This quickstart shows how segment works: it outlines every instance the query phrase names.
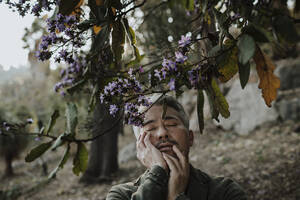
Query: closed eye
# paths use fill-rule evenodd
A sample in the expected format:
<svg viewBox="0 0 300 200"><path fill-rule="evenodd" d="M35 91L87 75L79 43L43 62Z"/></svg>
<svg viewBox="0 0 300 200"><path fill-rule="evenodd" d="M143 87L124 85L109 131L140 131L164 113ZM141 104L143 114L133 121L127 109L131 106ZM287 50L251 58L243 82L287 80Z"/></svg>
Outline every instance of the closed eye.
<svg viewBox="0 0 300 200"><path fill-rule="evenodd" d="M156 127L152 127L154 128L150 128L146 131L152 131L156 130Z"/></svg>

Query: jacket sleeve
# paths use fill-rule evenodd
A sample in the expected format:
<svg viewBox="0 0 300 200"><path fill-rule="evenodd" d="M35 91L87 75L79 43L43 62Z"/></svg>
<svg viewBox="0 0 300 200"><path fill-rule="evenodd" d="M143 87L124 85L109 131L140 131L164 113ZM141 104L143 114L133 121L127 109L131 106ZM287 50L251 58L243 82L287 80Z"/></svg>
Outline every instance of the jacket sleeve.
<svg viewBox="0 0 300 200"><path fill-rule="evenodd" d="M158 166L153 166L149 172L147 174L145 178L136 189L133 187L137 187L135 186L131 186L124 187L124 185L119 185L112 187L107 196L106 200L165 200L167 195L168 180L168 176L165 170L162 168Z"/></svg>

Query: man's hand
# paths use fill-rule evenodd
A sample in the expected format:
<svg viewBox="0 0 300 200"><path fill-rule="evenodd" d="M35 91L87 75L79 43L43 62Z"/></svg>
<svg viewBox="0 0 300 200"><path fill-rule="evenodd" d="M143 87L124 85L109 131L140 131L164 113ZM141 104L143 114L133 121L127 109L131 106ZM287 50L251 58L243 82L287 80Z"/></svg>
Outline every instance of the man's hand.
<svg viewBox="0 0 300 200"><path fill-rule="evenodd" d="M189 164L186 157L180 151L176 145L173 145L173 150L177 156L177 158L175 158L163 152L163 156L167 164L170 171L170 176L168 184L168 200L175 200L175 199L180 193L185 192L188 183L189 177L189 171L190 169Z"/></svg>
<svg viewBox="0 0 300 200"><path fill-rule="evenodd" d="M167 164L163 157L161 152L150 142L150 133L143 132L139 137L136 144L137 150L137 158L141 161L143 165L150 169L152 166L157 165L161 166L163 168L167 171L168 169Z"/></svg>

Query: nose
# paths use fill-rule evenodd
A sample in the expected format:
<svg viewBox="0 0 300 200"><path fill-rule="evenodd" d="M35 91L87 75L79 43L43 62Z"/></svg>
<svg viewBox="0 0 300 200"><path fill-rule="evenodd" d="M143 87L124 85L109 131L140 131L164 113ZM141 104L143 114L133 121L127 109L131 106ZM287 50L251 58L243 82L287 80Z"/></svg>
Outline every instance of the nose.
<svg viewBox="0 0 300 200"><path fill-rule="evenodd" d="M169 133L167 128L163 125L161 125L158 130L157 133L157 138L160 140L169 138Z"/></svg>

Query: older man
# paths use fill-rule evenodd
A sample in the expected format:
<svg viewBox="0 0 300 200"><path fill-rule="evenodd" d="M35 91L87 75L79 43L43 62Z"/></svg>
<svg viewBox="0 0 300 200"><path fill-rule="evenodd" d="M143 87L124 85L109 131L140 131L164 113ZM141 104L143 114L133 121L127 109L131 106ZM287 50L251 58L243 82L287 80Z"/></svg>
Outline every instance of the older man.
<svg viewBox="0 0 300 200"><path fill-rule="evenodd" d="M190 148L193 144L194 134L189 128L188 118L182 106L178 103L176 99L170 96L165 96L157 101L146 113L143 128L135 129L135 133L137 137L137 156L143 165L147 167L147 171L134 182L126 183L112 187L107 196L106 200L246 200L246 194L237 183L227 178L213 178L200 170L192 167L189 163L188 157ZM166 109L164 114L164 104Z"/></svg>

